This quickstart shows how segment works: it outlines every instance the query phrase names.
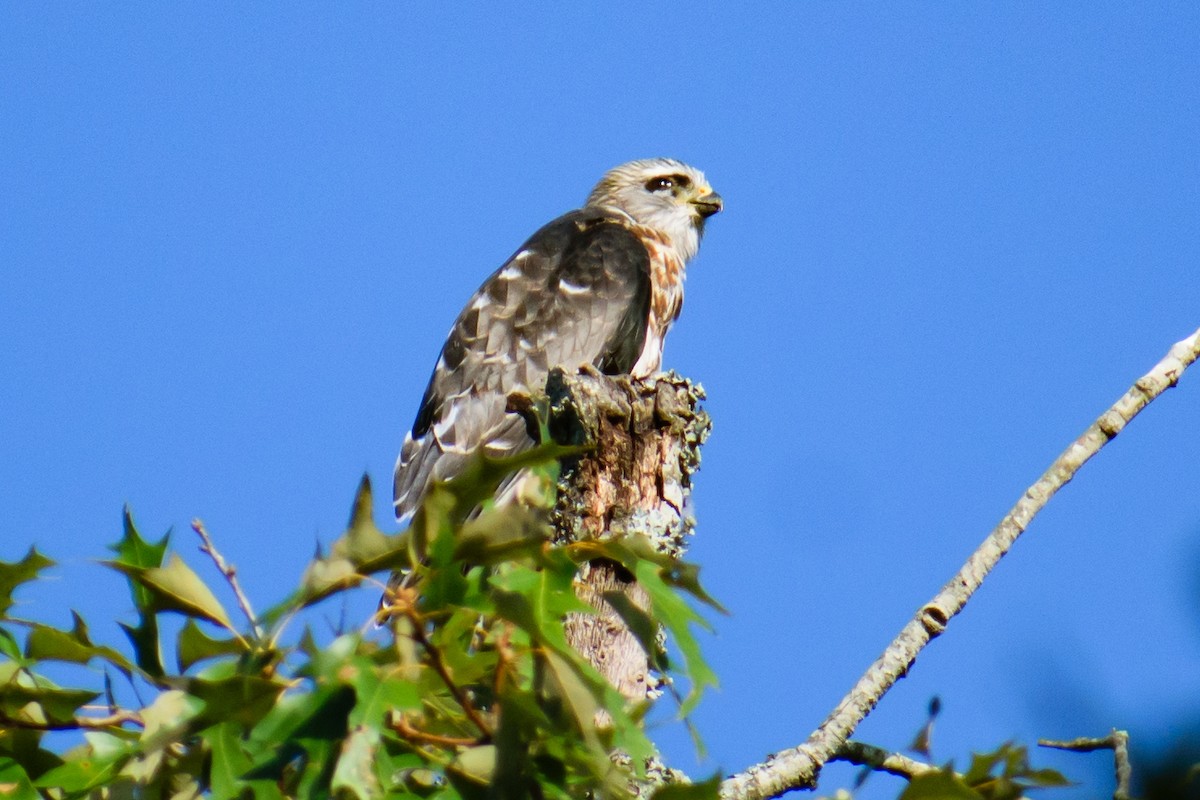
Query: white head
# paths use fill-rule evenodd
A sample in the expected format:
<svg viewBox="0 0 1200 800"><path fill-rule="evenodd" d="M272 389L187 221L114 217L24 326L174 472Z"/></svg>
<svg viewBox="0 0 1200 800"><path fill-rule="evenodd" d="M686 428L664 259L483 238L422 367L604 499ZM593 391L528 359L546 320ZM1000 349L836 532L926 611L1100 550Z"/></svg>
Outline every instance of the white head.
<svg viewBox="0 0 1200 800"><path fill-rule="evenodd" d="M589 195L586 205L614 208L625 213L638 223L659 231L669 239L684 261L690 260L697 252L706 219L722 209L722 199L711 187L701 171L674 159L657 158L628 162L608 171Z"/></svg>

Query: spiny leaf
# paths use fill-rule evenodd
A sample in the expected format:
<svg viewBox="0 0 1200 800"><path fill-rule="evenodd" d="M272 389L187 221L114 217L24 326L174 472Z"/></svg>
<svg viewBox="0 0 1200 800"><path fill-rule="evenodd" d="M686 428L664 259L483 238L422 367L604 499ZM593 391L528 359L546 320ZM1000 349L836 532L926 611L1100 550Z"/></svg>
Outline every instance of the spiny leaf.
<svg viewBox="0 0 1200 800"><path fill-rule="evenodd" d="M342 559L348 561L362 574L368 574L386 569L393 569L408 565L407 534L387 535L376 524L373 518L373 493L369 477L364 474L357 490L346 532L331 545L330 560Z"/></svg>
<svg viewBox="0 0 1200 800"><path fill-rule="evenodd" d="M246 652L246 642L236 638L220 639L208 636L193 619L188 619L178 635L176 648L179 671L184 672L196 663L221 656L238 655Z"/></svg>
<svg viewBox="0 0 1200 800"><path fill-rule="evenodd" d="M152 613L144 612L137 627L118 622L119 627L123 630L133 646L137 666L145 673L152 678L161 678L166 673L162 665L157 622L156 618Z"/></svg>
<svg viewBox="0 0 1200 800"><path fill-rule="evenodd" d="M913 778L900 796L899 800L985 800L984 796L964 783L950 768L943 770L935 770L924 773Z"/></svg>
<svg viewBox="0 0 1200 800"><path fill-rule="evenodd" d="M141 537L133 520L131 510L127 505L123 512L123 536L121 540L108 547L118 556L114 561L125 566L144 568L160 567L170 538L170 531L158 542L148 542Z"/></svg>
<svg viewBox="0 0 1200 800"><path fill-rule="evenodd" d="M152 593L138 582L127 576L128 583L135 606L139 613L139 621L137 626L118 623L133 645L137 666L152 678L160 678L166 673L162 665L157 619L152 607ZM170 536L170 531L157 543L148 542L141 537L133 520L131 510L126 505L123 515L123 538L108 548L117 554L116 563L132 568L148 569L161 566Z"/></svg>
<svg viewBox="0 0 1200 800"><path fill-rule="evenodd" d="M129 565L116 561L104 562L109 566L123 573L149 592L150 598L148 609L153 612L172 611L207 620L234 632L234 627L223 607L209 588L190 567L176 554L172 554L165 567L142 568Z"/></svg>
<svg viewBox="0 0 1200 800"><path fill-rule="evenodd" d="M21 585L35 579L40 571L54 564L54 562L37 551L36 547L32 547L20 561L14 562L8 562L0 561L0 617L6 616L13 603L12 596L15 589Z"/></svg>
<svg viewBox="0 0 1200 800"><path fill-rule="evenodd" d="M288 601L285 605L295 608L302 608L314 604L339 591L356 586L362 581L362 576L352 563L345 559L332 559L318 558L311 562L306 569L301 581L301 589L296 597ZM273 609L263 617L274 617L281 609Z"/></svg>
<svg viewBox="0 0 1200 800"><path fill-rule="evenodd" d="M104 646L98 646L92 643L86 623L77 612L72 611L73 625L71 632L36 623L32 625L26 644L26 656L31 659L44 660L57 660L72 663L85 664L94 658L103 659L115 667L128 677L136 667L123 655L114 649Z"/></svg>
<svg viewBox="0 0 1200 800"><path fill-rule="evenodd" d="M98 697L99 693L88 690L62 688L46 678L32 673L12 662L0 662L0 707L8 717L28 719L33 722L62 724L72 722L78 709Z"/></svg>

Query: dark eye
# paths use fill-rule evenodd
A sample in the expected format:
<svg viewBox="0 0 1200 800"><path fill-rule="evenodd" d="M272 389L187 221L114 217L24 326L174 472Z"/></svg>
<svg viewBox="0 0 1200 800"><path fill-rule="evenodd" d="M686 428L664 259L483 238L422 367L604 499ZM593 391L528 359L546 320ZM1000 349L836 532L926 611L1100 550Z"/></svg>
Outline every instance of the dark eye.
<svg viewBox="0 0 1200 800"><path fill-rule="evenodd" d="M646 183L646 189L651 192L660 191L669 191L673 189L675 185L675 180L669 176L662 176L653 178Z"/></svg>

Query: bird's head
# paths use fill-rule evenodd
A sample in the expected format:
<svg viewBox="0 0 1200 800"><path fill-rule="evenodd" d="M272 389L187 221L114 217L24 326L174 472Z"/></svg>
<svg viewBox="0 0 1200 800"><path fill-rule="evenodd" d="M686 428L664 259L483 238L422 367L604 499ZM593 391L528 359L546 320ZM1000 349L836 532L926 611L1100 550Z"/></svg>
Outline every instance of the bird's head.
<svg viewBox="0 0 1200 800"><path fill-rule="evenodd" d="M655 158L628 162L608 171L589 195L587 205L615 208L626 213L636 222L666 234L685 261L696 254L706 219L722 209L722 199L712 188L701 171L679 161L666 158Z"/></svg>

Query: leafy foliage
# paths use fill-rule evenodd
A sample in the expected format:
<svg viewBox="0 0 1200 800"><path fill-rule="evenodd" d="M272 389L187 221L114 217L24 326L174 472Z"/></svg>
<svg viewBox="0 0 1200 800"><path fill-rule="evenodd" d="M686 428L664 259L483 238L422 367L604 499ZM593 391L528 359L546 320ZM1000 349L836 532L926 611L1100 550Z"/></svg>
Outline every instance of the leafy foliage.
<svg viewBox="0 0 1200 800"><path fill-rule="evenodd" d="M52 563L34 549L16 563L0 563L0 793L17 798L78 797L358 798L621 797L646 780L646 762L655 752L642 727L646 705L629 703L567 643L563 623L567 615L595 613L576 594L573 583L581 563L602 558L620 563L647 586L652 608L621 610L658 669L688 684L684 714L716 680L702 658L692 630L702 621L695 604L715 605L698 584L695 568L666 558L636 538L552 545L545 514L536 507L511 506L470 514L514 468L531 468L543 479L545 505L551 498L559 448L543 448L503 462L480 459L462 479L435 487L407 531L386 534L372 519L371 483L363 478L346 532L310 564L293 595L257 619L239 625L196 571L168 549L168 536L155 543L142 538L128 510L109 566L125 577L139 621L124 627L132 654L93 643L87 623L77 613L64 630L10 615L13 591ZM402 568L407 576L389 589L378 622L320 643L307 630L293 647L280 644L307 607L374 580L373 573ZM51 661L103 666L103 687L60 687L44 674ZM186 618L173 644L175 669L166 668L160 616L168 612ZM54 730L82 730L82 745L56 753L45 735ZM716 797L717 783L662 789L662 797ZM143 700L122 709L109 680L119 674ZM670 664L658 642L660 625L668 630L684 662Z"/></svg>
<svg viewBox="0 0 1200 800"><path fill-rule="evenodd" d="M990 752L973 754L969 769L963 774L956 773L951 765L924 773L913 778L899 800L1004 800L1019 800L1031 789L1067 786L1071 783L1055 770L1033 768L1030 764L1026 747L1009 742Z"/></svg>

